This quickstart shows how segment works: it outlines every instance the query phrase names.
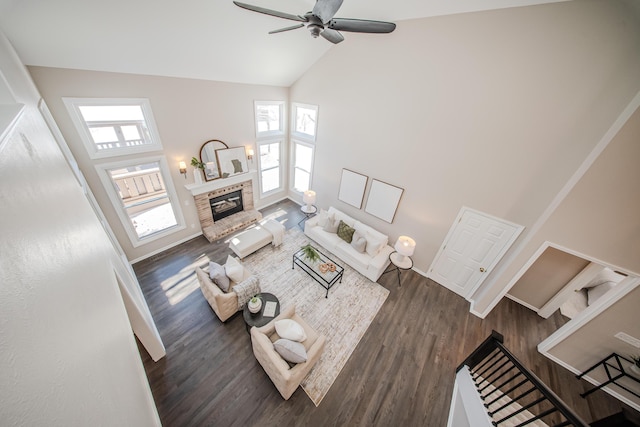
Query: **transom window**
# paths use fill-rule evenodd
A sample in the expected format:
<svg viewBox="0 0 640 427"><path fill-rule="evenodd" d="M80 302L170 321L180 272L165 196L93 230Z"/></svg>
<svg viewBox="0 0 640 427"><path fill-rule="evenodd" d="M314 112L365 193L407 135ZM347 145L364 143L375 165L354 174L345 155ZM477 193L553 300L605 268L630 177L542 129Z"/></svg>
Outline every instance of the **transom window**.
<svg viewBox="0 0 640 427"><path fill-rule="evenodd" d="M256 138L261 138L284 134L284 101L255 101Z"/></svg>
<svg viewBox="0 0 640 427"><path fill-rule="evenodd" d="M294 137L312 141L316 140L318 106L305 104L293 103L292 112L292 127L291 132Z"/></svg>
<svg viewBox="0 0 640 427"><path fill-rule="evenodd" d="M151 110L149 101L145 99L107 99L85 98L62 98L83 141L91 158L100 158L151 151L158 151L162 148Z"/></svg>

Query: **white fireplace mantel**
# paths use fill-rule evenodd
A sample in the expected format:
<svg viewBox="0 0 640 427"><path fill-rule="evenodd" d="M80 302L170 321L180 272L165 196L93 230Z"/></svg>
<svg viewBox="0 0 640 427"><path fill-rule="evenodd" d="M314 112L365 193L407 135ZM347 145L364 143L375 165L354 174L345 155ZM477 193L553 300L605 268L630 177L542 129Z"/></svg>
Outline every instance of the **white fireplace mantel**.
<svg viewBox="0 0 640 427"><path fill-rule="evenodd" d="M227 178L208 181L201 184L194 183L192 184L186 184L184 187L191 192L194 197L198 195L220 189L232 185L251 180L253 186L257 188L257 170L250 170L248 173L236 175Z"/></svg>

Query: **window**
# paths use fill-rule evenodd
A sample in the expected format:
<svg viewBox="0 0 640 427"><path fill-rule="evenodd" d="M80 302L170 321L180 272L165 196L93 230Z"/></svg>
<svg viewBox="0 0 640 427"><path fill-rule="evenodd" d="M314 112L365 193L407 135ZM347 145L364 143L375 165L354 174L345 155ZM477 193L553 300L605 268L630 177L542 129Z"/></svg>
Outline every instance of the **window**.
<svg viewBox="0 0 640 427"><path fill-rule="evenodd" d="M143 152L163 150L151 111L150 102L146 99L74 98L62 98L65 104L89 154L92 159L123 155Z"/></svg>
<svg viewBox="0 0 640 427"><path fill-rule="evenodd" d="M281 153L282 141L263 141L258 143L259 159L260 176L261 194L265 194L282 189L281 164Z"/></svg>
<svg viewBox="0 0 640 427"><path fill-rule="evenodd" d="M276 135L284 135L284 101L255 101L256 138L270 137Z"/></svg>
<svg viewBox="0 0 640 427"><path fill-rule="evenodd" d="M293 189L299 192L303 192L311 188L314 147L312 144L293 140L293 172L292 176L293 182Z"/></svg>
<svg viewBox="0 0 640 427"><path fill-rule="evenodd" d="M98 172L113 205L134 247L135 247L185 228L184 221L177 200L177 196L170 180L166 162L163 156L143 159L138 159L122 162L97 165Z"/></svg>
<svg viewBox="0 0 640 427"><path fill-rule="evenodd" d="M258 158L258 164L260 187L260 196L262 197L271 193L283 190L283 177L282 162L283 142L282 138L284 134L284 101L255 101L255 111L256 131ZM278 138L274 140L274 136Z"/></svg>
<svg viewBox="0 0 640 427"><path fill-rule="evenodd" d="M316 140L317 121L318 111L318 107L314 105L310 105L293 103L292 114L292 128L291 132L294 137L312 141Z"/></svg>

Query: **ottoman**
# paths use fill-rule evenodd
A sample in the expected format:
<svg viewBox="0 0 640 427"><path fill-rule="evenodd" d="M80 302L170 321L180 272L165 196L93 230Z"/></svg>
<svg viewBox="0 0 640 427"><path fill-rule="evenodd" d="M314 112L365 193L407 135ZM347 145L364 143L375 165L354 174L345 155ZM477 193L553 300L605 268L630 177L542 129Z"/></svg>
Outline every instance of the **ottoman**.
<svg viewBox="0 0 640 427"><path fill-rule="evenodd" d="M272 242L273 238L272 234L261 226L257 226L240 233L232 238L229 246L232 251L241 259Z"/></svg>

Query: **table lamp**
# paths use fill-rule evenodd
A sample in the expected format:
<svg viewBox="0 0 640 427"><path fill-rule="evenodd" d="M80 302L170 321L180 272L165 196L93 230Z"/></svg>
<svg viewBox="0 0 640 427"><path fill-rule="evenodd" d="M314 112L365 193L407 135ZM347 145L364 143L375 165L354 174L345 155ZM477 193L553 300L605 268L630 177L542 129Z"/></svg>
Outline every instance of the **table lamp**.
<svg viewBox="0 0 640 427"><path fill-rule="evenodd" d="M402 256L398 262L403 263L406 261L406 257L409 257L413 255L415 249L416 243L413 239L407 236L400 236L396 242L394 247L398 254Z"/></svg>
<svg viewBox="0 0 640 427"><path fill-rule="evenodd" d="M303 202L307 205L303 207L302 206L302 211L306 213L315 213L315 208L311 205L314 205L316 201L316 195L315 191L309 190L308 190L304 192L303 197Z"/></svg>

